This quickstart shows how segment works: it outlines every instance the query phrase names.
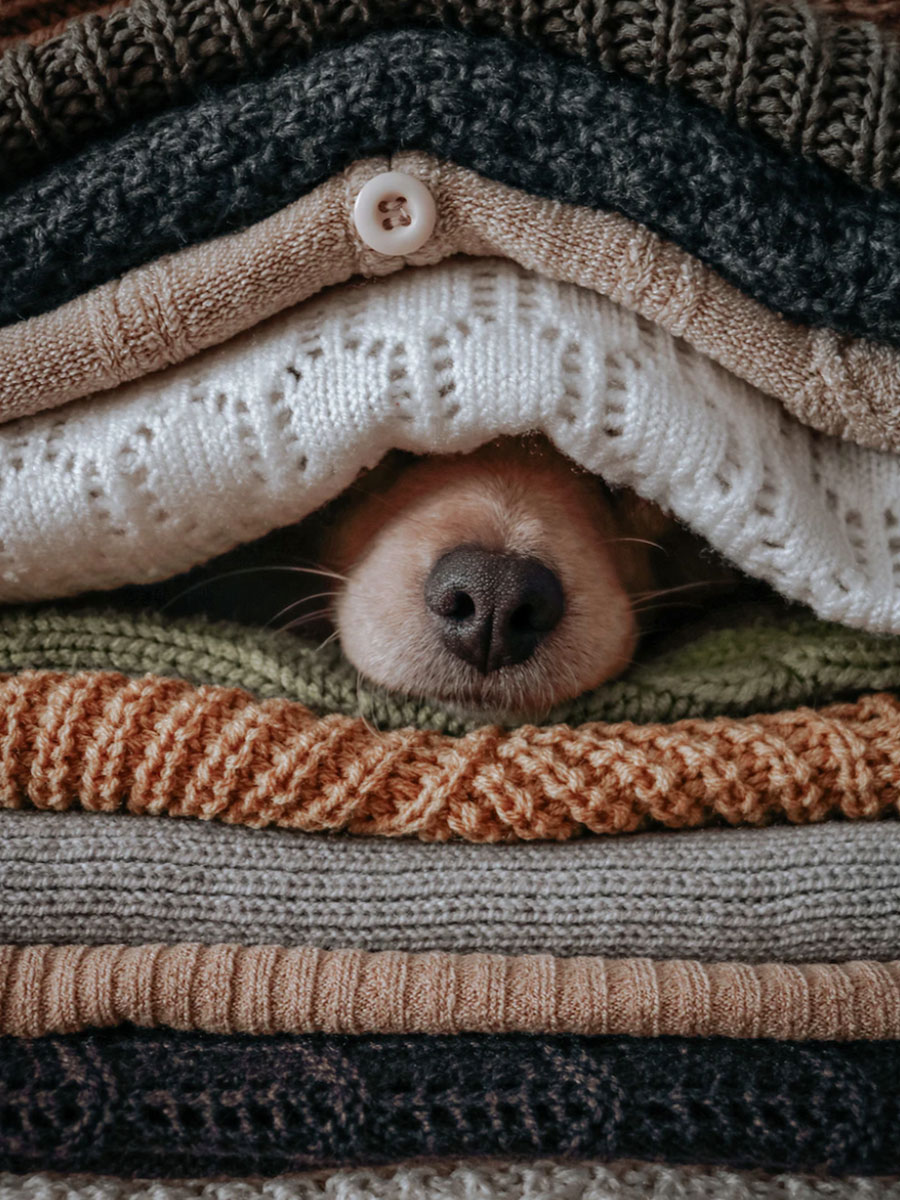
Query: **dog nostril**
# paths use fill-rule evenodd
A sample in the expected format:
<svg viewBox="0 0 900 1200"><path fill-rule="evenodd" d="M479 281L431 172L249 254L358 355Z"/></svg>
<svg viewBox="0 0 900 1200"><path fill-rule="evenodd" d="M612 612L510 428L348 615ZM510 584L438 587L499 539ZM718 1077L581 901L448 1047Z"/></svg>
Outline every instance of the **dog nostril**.
<svg viewBox="0 0 900 1200"><path fill-rule="evenodd" d="M484 673L525 661L535 650L541 641L561 620L564 609L564 595L558 576L536 559L493 553L474 547L460 547L445 555L435 564L425 583L425 604L439 621L442 640L451 652Z"/></svg>
<svg viewBox="0 0 900 1200"><path fill-rule="evenodd" d="M460 621L466 620L473 616L475 612L475 604L471 597L465 591L455 591L452 597L452 604L450 610L446 614L449 619Z"/></svg>

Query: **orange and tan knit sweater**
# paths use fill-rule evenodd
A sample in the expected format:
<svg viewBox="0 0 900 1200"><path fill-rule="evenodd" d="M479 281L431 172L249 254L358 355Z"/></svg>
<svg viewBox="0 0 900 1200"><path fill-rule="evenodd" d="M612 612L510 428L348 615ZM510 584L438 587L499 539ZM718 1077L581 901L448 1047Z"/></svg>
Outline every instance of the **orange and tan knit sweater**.
<svg viewBox="0 0 900 1200"><path fill-rule="evenodd" d="M654 826L681 828L716 823L761 824L780 819L803 824L832 817L873 818L896 814L900 776L900 700L884 693L818 710L802 709L743 719L685 720L672 724L592 724L504 730L486 726L457 739L425 730L376 731L361 720L337 715L318 718L298 702L254 699L245 691L148 676L134 681L114 673L36 671L0 677L0 806L64 810L69 808L215 818L230 822L441 840L458 837L473 841L570 838L588 831L609 835Z"/></svg>

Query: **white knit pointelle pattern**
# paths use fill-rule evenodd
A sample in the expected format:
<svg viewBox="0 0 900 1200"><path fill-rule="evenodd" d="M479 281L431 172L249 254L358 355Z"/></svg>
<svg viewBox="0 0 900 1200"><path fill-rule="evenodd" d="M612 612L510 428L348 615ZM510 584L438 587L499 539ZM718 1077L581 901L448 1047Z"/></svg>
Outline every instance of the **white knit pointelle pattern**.
<svg viewBox="0 0 900 1200"><path fill-rule="evenodd" d="M782 408L665 332L591 292L531 275L507 262L459 259L371 283L337 289L179 366L129 386L0 428L0 602L39 599L169 576L309 513L394 446L418 452L468 451L495 435L542 429L571 457L613 484L627 485L673 512L737 565L826 617L872 630L900 632L900 458L827 438L794 421Z"/></svg>

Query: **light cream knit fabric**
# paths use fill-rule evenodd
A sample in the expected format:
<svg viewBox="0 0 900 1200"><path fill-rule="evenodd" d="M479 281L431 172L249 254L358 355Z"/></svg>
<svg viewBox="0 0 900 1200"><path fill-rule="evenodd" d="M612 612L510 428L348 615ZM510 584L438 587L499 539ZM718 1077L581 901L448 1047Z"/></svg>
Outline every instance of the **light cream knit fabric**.
<svg viewBox="0 0 900 1200"><path fill-rule="evenodd" d="M565 454L614 485L629 486L676 515L735 564L826 618L878 632L900 633L900 457L822 436L788 416L782 407L655 325L587 289L559 284L503 260L459 258L366 284L335 289L179 366L116 391L0 427L0 602L48 598L169 576L304 516L340 491L392 447L427 454L467 451L496 436L543 429Z"/></svg>
<svg viewBox="0 0 900 1200"><path fill-rule="evenodd" d="M315 1032L361 1034L549 1033L605 1035L759 1038L842 1041L900 1038L900 962L791 965L705 964L694 961L471 954L376 952L185 944L173 946L0 946L0 1034L31 1037L127 1023L215 1033L279 1034Z"/></svg>
<svg viewBox="0 0 900 1200"><path fill-rule="evenodd" d="M792 1174L766 1175L761 1172L629 1162L602 1164L576 1164L541 1161L510 1164L497 1162L421 1164L371 1169L364 1168L288 1175L269 1180L167 1181L122 1180L108 1177L0 1174L0 1200L900 1200L900 1180L885 1178L817 1178Z"/></svg>
<svg viewBox="0 0 900 1200"><path fill-rule="evenodd" d="M756 387L779 399L799 420L831 434L881 448L900 449L900 353L888 347L792 324L739 292L693 258L617 213L594 211L539 199L412 151L357 164L274 216L240 233L193 247L135 270L51 312L0 330L0 421L52 407L176 363L243 330L331 285L356 275L377 276L411 265L434 263L453 254L504 256L549 277L589 287L655 322ZM437 198L438 222L430 242L407 259L382 257L361 244L351 218L354 198L366 180L389 167L406 171L424 180Z"/></svg>

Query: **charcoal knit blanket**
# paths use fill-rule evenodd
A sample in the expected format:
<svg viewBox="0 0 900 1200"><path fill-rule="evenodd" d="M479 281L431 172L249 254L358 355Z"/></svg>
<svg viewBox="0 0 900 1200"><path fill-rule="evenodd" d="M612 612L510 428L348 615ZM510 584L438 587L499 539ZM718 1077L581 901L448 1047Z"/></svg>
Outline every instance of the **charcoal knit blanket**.
<svg viewBox="0 0 900 1200"><path fill-rule="evenodd" d="M146 674L176 677L192 683L244 688L259 698L293 699L318 713L365 716L380 729L422 728L458 735L477 728L481 723L425 701L377 691L362 681L335 644L322 648L294 635L196 617L177 619L151 611L0 609L0 672L36 669L64 671L111 670L137 677ZM788 708L799 704L819 705L871 691L900 690L900 638L874 635L819 620L802 610L786 611L760 604L726 609L667 638L621 677L553 710L544 723L603 721L666 722L688 717L739 716Z"/></svg>
<svg viewBox="0 0 900 1200"><path fill-rule="evenodd" d="M0 206L0 324L45 311L156 256L263 219L358 158L410 148L424 150L540 196L619 211L671 239L754 297L798 321L900 344L900 197L864 189L819 165L769 147L721 114L679 95L507 42L457 33L404 31L370 36L272 76L205 93L194 104L162 113L111 142L102 142L11 192Z"/></svg>
<svg viewBox="0 0 900 1200"><path fill-rule="evenodd" d="M157 1177L272 1174L315 1166L373 1164L429 1157L559 1156L574 1160L649 1156L668 1162L866 1174L889 1173L900 1169L900 1042L832 1044L702 1039L503 1035L410 1036L287 1035L264 1037L123 1029L0 1041L0 1169L78 1171Z"/></svg>
<svg viewBox="0 0 900 1200"><path fill-rule="evenodd" d="M495 847L340 837L278 830L254 830L184 821L150 821L129 815L33 812L0 812L0 943L147 944L192 941L426 952L430 951L701 959L706 962L844 962L855 959L900 960L900 822L836 822L811 827L643 833L631 837Z"/></svg>
<svg viewBox="0 0 900 1200"><path fill-rule="evenodd" d="M673 85L798 154L816 158L862 182L897 188L900 171L900 128L897 97L900 84L900 47L872 25L836 23L800 2L755 4L748 0L599 0L587 6L570 0L490 0L473 5L469 0L331 0L311 6L284 0L136 0L131 4L75 21L43 45L13 44L0 61L0 185L13 183L104 132L191 97L206 83L224 83L301 58L325 45L358 37L375 28L447 24L483 34L502 35L659 85Z"/></svg>

